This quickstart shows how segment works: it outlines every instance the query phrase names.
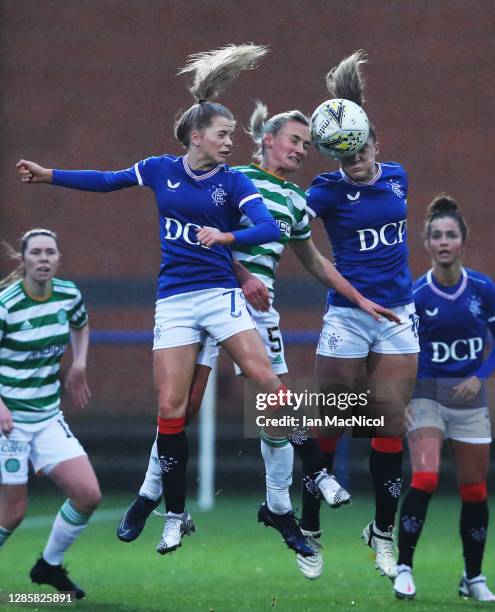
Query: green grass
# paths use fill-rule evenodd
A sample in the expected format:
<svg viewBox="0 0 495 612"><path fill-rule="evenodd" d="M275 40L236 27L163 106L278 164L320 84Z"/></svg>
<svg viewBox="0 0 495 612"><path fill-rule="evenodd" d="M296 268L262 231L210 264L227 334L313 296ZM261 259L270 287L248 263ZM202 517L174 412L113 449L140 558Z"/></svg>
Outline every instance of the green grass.
<svg viewBox="0 0 495 612"><path fill-rule="evenodd" d="M216 510L205 514L190 506L199 531L183 541L183 546L175 553L161 557L154 551L163 525L161 517L152 517L143 535L133 544L121 544L113 534L118 518L128 499L121 496L107 496L97 518L65 558L72 576L87 589L87 599L70 608L94 612L133 611L260 611L264 610L308 612L333 609L346 610L399 610L411 612L446 610L480 610L494 607L459 599L456 588L462 566L461 548L458 533L459 502L454 498L434 498L416 558L415 576L418 595L415 601L396 601L392 594L391 583L374 571L371 552L360 540L360 532L372 514L370 499L357 498L351 506L337 510L323 509L325 571L318 581L308 581L297 571L294 554L285 547L277 533L256 523L257 500L253 498L228 498L219 495ZM43 498L32 501L26 522L10 539L0 554L0 592L34 592L46 590L30 583L28 573L49 532L46 517L55 513L61 501ZM488 545L485 563L486 570L495 586L493 546ZM19 606L5 606L1 609L26 609ZM44 606L39 610L68 608Z"/></svg>

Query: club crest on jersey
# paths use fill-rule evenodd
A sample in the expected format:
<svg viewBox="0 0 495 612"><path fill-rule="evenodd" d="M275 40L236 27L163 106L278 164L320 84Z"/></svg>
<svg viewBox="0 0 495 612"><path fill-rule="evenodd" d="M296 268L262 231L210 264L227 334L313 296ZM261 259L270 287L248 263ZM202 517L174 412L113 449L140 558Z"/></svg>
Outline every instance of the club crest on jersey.
<svg viewBox="0 0 495 612"><path fill-rule="evenodd" d="M221 186L219 187L215 187L211 193L212 198L213 202L216 206L223 206L226 201L227 193Z"/></svg>
<svg viewBox="0 0 495 612"><path fill-rule="evenodd" d="M360 191L359 191L354 195L353 195L349 193L346 194L347 199L352 203L356 203L358 200L360 196Z"/></svg>
<svg viewBox="0 0 495 612"><path fill-rule="evenodd" d="M482 311L481 302L478 296L472 296L469 298L468 303L468 307L470 311L473 316L478 317L480 316Z"/></svg>
<svg viewBox="0 0 495 612"><path fill-rule="evenodd" d="M59 324L63 325L66 323L67 323L68 318L67 317L67 313L64 309L60 309L57 313L57 320L59 323Z"/></svg>
<svg viewBox="0 0 495 612"><path fill-rule="evenodd" d="M401 184L396 181L390 180L389 183L391 189L397 197L401 198L405 198L405 193L401 185Z"/></svg>

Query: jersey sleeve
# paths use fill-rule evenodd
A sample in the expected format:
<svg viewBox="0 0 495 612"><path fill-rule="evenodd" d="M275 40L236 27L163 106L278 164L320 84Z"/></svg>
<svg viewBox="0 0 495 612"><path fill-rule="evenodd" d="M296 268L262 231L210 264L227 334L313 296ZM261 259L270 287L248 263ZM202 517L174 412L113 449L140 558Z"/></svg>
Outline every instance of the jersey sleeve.
<svg viewBox="0 0 495 612"><path fill-rule="evenodd" d="M493 337L495 338L495 284L490 278L486 277L487 283L486 287L485 300L485 308L486 318L487 324Z"/></svg>
<svg viewBox="0 0 495 612"><path fill-rule="evenodd" d="M265 244L271 242L276 241L280 239L280 230L278 225L268 210L262 199L252 199L245 202L243 206L243 212L253 224L251 227L233 231L232 233L234 237L236 246L249 246Z"/></svg>
<svg viewBox="0 0 495 612"><path fill-rule="evenodd" d="M243 214L244 212L243 207L246 203L254 201L260 201L264 205L262 197L255 185L249 178L240 172L236 172L236 175L231 194L232 202L233 206L239 208Z"/></svg>
<svg viewBox="0 0 495 612"><path fill-rule="evenodd" d="M485 303L485 313L487 324L491 334L492 338L495 338L495 283L490 278L486 277L487 284L486 282ZM495 369L495 344L494 344L490 353L485 360L484 360L476 374L480 379L489 378Z"/></svg>
<svg viewBox="0 0 495 612"><path fill-rule="evenodd" d="M156 177L158 176L162 158L154 156L147 158L136 163L133 167L137 180L137 185L152 188L156 181Z"/></svg>
<svg viewBox="0 0 495 612"><path fill-rule="evenodd" d="M293 225L291 231L290 240L308 240L311 236L311 230L309 217L307 211L305 210L301 220L297 223Z"/></svg>
<svg viewBox="0 0 495 612"><path fill-rule="evenodd" d="M126 169L114 171L80 170L61 170L57 169L53 170L52 184L69 188L86 191L105 193L139 185L140 186L152 187L161 158L157 157L151 157L141 161Z"/></svg>
<svg viewBox="0 0 495 612"><path fill-rule="evenodd" d="M134 166L125 170L113 171L79 170L61 170L57 169L53 170L52 183L53 185L65 187L78 190L105 193L139 185Z"/></svg>
<svg viewBox="0 0 495 612"><path fill-rule="evenodd" d="M76 294L74 298L70 308L68 312L68 319L70 327L77 329L83 328L88 322L88 314L80 292L76 286Z"/></svg>
<svg viewBox="0 0 495 612"><path fill-rule="evenodd" d="M328 214L330 201L330 190L325 187L326 182L323 177L319 176L314 179L312 184L306 192L307 212L310 220L318 217L322 218Z"/></svg>

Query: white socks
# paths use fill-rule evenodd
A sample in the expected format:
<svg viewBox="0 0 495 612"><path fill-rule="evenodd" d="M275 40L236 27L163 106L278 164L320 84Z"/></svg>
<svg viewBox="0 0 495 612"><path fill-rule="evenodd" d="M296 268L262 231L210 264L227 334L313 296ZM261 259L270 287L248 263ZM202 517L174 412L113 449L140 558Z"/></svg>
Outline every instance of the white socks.
<svg viewBox="0 0 495 612"><path fill-rule="evenodd" d="M261 452L265 463L266 477L266 494L268 509L277 514L285 514L292 510L289 492L289 487L292 483L293 458L294 454L293 448L286 438L271 438L262 432L261 447Z"/></svg>
<svg viewBox="0 0 495 612"><path fill-rule="evenodd" d="M51 565L61 565L65 552L85 528L90 518L91 514L84 514L75 509L70 500L66 500L60 509L55 518L52 529L43 553L44 560Z"/></svg>
<svg viewBox="0 0 495 612"><path fill-rule="evenodd" d="M140 495L152 500L158 500L162 494L162 484L160 468L158 456L156 440L155 439L150 455L148 467L144 481L139 491L139 495Z"/></svg>

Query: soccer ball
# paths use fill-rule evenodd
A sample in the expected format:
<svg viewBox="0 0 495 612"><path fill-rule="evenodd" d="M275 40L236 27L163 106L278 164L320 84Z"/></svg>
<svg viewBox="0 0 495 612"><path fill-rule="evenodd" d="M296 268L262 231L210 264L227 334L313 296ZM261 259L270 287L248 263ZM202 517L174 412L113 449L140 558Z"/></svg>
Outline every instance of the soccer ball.
<svg viewBox="0 0 495 612"><path fill-rule="evenodd" d="M351 156L361 149L366 142L369 132L369 124L367 116L363 109L354 102L344 99L331 99L320 104L311 117L311 133L312 141L320 152L326 156L333 158L339 158Z"/></svg>

